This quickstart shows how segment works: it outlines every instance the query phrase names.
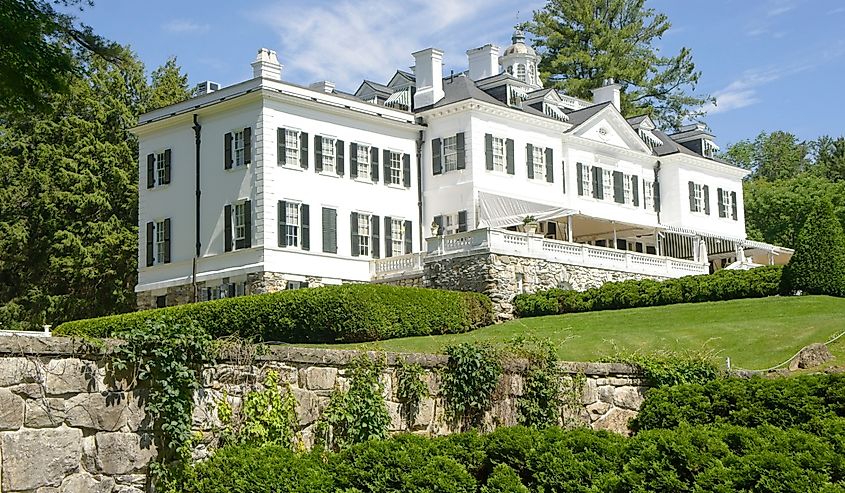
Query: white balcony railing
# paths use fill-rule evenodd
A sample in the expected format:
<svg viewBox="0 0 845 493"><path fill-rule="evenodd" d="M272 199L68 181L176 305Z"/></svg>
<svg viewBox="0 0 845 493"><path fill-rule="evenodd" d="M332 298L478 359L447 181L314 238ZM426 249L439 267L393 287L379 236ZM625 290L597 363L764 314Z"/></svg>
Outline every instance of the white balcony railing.
<svg viewBox="0 0 845 493"><path fill-rule="evenodd" d="M378 259L373 259L370 263L370 269L371 279L375 280L382 279L386 277L417 273L423 270L423 253L413 253L405 255Z"/></svg>

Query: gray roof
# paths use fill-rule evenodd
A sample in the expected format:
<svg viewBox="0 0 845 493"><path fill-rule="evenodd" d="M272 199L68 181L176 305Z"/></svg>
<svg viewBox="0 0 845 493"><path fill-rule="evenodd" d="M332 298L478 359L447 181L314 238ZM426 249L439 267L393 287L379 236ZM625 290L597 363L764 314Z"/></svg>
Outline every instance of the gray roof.
<svg viewBox="0 0 845 493"><path fill-rule="evenodd" d="M647 118L648 118L648 115L640 115L638 116L637 116L626 119L631 126L635 126L641 123Z"/></svg>
<svg viewBox="0 0 845 493"><path fill-rule="evenodd" d="M444 86L445 97L433 105L433 107L440 107L457 102L472 99L503 106L508 106L503 103L479 88L476 85L469 77L463 76L458 76L451 79L448 78L444 80Z"/></svg>
<svg viewBox="0 0 845 493"><path fill-rule="evenodd" d="M393 93L393 89L385 85L372 81L368 80L364 80L359 88L356 92L356 94L360 93L361 88L365 85L369 85L374 91L384 93L388 95Z"/></svg>
<svg viewBox="0 0 845 493"><path fill-rule="evenodd" d="M583 123L612 103L606 102L566 113L569 118L569 123L573 124L573 129Z"/></svg>

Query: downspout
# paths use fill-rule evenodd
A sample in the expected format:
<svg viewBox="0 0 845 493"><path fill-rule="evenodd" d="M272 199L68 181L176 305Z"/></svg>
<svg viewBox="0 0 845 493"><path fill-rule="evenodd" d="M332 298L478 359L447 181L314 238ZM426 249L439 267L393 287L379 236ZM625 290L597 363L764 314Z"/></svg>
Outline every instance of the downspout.
<svg viewBox="0 0 845 493"><path fill-rule="evenodd" d="M661 218L662 202L660 198L661 189L659 179L659 174L661 167L661 161L657 159L654 171L654 188L657 192L656 197L652 200L656 200L657 207L656 208L658 226L661 224ZM658 255L663 255L662 249L660 247L660 231L655 229L655 250Z"/></svg>
<svg viewBox="0 0 845 493"><path fill-rule="evenodd" d="M200 169L201 133L202 127L199 122L197 114L193 114L193 128L195 135L195 255L192 262L192 302L197 302L199 298L197 284L197 264L201 250L200 231L201 209Z"/></svg>
<svg viewBox="0 0 845 493"><path fill-rule="evenodd" d="M422 152L422 147L424 143L424 130L419 130L419 136L416 142L417 172L418 204L419 239L420 248L420 252L425 251L425 241L424 237L425 233L425 226L423 223L423 206L422 202L423 198L422 183L422 162L421 158Z"/></svg>

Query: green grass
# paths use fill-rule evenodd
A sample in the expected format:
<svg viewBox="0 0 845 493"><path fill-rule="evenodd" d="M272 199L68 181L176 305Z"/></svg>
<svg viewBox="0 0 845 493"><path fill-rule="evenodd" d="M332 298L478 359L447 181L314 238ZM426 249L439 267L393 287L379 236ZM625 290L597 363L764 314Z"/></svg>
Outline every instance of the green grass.
<svg viewBox="0 0 845 493"><path fill-rule="evenodd" d="M439 353L447 345L464 342L481 341L500 344L520 335L551 339L561 359L572 361L591 361L635 352L646 354L663 351L686 352L710 352L722 365L726 356L731 358L733 366L749 369L762 369L778 364L789 358L805 345L816 342L825 342L834 335L845 331L845 299L822 296L784 297L677 305L562 315L520 319L484 328L465 334L403 338L364 344L343 344L320 347L373 349L398 352L418 352ZM830 348L838 357L837 366L845 365L845 336Z"/></svg>

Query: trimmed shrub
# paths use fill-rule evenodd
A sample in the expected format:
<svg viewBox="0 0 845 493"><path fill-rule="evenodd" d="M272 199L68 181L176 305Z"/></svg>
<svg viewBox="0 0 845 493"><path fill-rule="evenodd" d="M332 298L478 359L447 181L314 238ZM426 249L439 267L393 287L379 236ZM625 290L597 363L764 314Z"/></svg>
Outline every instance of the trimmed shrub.
<svg viewBox="0 0 845 493"><path fill-rule="evenodd" d="M845 296L845 234L840 223L834 214L831 202L825 199L817 203L806 219L800 231L794 255L784 270L782 282L782 290L786 295L800 291L806 294L841 296Z"/></svg>
<svg viewBox="0 0 845 493"><path fill-rule="evenodd" d="M149 320L168 319L179 322L195 322L216 338L233 335L252 340L303 343L363 342L419 335L432 335L464 332L492 323L492 307L489 299L483 294L371 284L357 284L291 290L268 294L238 297L64 323L55 330L55 335L108 337L144 324Z"/></svg>
<svg viewBox="0 0 845 493"><path fill-rule="evenodd" d="M516 295L513 304L518 317L527 317L606 310L610 310L675 304L765 297L780 294L782 266L766 266L747 271L735 270L723 270L714 274L690 276L662 281L647 279L605 283L601 287L579 292L571 290L553 289L530 294Z"/></svg>

